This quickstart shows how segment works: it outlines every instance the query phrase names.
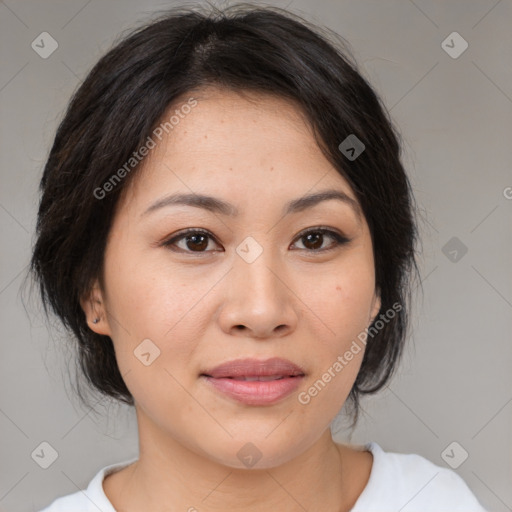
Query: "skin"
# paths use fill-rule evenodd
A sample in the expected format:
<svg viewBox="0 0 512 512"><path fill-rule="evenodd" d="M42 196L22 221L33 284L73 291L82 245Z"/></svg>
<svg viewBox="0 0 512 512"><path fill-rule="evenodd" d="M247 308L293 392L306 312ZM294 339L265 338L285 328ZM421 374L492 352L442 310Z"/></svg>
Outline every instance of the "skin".
<svg viewBox="0 0 512 512"><path fill-rule="evenodd" d="M295 104L275 97L207 88L186 96L197 98L198 103L148 155L140 172L125 190L118 207L106 248L103 288L97 281L82 302L91 330L112 337L119 368L134 399L139 432L139 461L104 479L105 493L118 511L232 510L257 511L349 511L367 484L372 465L372 454L359 448L333 442L329 426L347 398L362 363L364 348L306 406L298 401L298 395L317 381L377 315L381 303L376 289L372 245L368 224L349 204L334 200L323 201L312 208L283 217L281 211L286 202L323 189L339 189L355 200L355 193L321 152L304 117ZM256 406L239 403L211 389L198 374L229 359L250 358L284 357L306 369L306 376L297 391L273 405ZM234 218L191 206L169 206L141 216L154 201L174 192L211 194L235 205L241 213ZM202 249L182 238L175 252L160 243L186 228L201 228L211 232ZM328 234L316 244L296 235L305 229L325 226L346 236L351 242L336 247ZM137 346L148 337L160 349L160 355L147 367L133 355ZM250 264L234 251L247 236L253 237L264 251ZM247 469L236 454L249 441L263 454L256 465Z"/></svg>

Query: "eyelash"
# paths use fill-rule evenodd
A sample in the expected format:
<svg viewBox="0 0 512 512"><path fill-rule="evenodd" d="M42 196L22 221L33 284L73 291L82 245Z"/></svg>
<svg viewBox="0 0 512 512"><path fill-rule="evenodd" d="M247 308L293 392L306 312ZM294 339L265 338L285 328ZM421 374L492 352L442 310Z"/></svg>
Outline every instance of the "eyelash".
<svg viewBox="0 0 512 512"><path fill-rule="evenodd" d="M312 233L317 234L327 235L333 239L334 243L329 247L325 249L300 249L298 250L310 252L314 254L323 253L330 251L348 243L350 240L336 231L323 227L314 227L300 233L296 238L297 241ZM161 245L166 247L175 252L181 252L195 255L199 255L211 252L213 251L192 251L184 249L170 247L187 236L187 235L198 234L204 235L215 241L218 244L213 235L209 231L197 228L190 228L165 241Z"/></svg>

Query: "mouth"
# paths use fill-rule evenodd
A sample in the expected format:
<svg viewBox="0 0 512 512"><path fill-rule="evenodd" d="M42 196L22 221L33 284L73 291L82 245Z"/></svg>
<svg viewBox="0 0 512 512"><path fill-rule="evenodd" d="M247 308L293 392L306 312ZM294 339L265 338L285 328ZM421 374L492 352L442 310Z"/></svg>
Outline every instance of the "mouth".
<svg viewBox="0 0 512 512"><path fill-rule="evenodd" d="M253 359L236 360L228 362L201 373L200 377L213 389L224 397L250 405L270 405L282 400L296 390L306 375L305 371L299 366L285 359L275 358L262 361Z"/></svg>
<svg viewBox="0 0 512 512"><path fill-rule="evenodd" d="M289 377L305 376L305 370L300 366L286 359L280 358L274 358L263 360L251 359L240 359L225 362L213 368L202 371L200 375L215 378L229 378L241 380L276 380Z"/></svg>
<svg viewBox="0 0 512 512"><path fill-rule="evenodd" d="M211 375L201 374L204 376L214 378L225 378L234 380L239 381L267 381L280 380L286 378L295 378L303 376L303 374L299 375L283 375L251 376L246 376L234 377L230 376L222 377L212 377Z"/></svg>

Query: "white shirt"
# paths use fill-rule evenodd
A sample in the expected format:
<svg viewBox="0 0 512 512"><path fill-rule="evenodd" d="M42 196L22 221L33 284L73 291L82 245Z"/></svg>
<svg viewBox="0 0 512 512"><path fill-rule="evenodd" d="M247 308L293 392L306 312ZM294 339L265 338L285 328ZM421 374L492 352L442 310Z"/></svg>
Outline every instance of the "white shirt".
<svg viewBox="0 0 512 512"><path fill-rule="evenodd" d="M365 444L365 449L373 453L373 463L368 483L350 512L486 512L460 476L453 470L435 465L420 455L385 452L375 441ZM107 466L101 469L90 482L86 490L77 492L57 499L39 512L116 512L104 493L102 482L107 475L134 462L136 458L131 460Z"/></svg>

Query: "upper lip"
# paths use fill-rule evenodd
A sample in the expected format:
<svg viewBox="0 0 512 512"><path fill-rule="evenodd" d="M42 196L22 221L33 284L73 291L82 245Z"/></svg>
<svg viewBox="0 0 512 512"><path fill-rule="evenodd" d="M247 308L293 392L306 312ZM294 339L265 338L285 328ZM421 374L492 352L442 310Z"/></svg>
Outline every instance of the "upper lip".
<svg viewBox="0 0 512 512"><path fill-rule="evenodd" d="M233 360L223 363L211 369L203 371L201 374L215 378L232 377L271 376L301 376L305 375L305 371L299 366L286 359L276 357L263 360L254 359L250 358Z"/></svg>

